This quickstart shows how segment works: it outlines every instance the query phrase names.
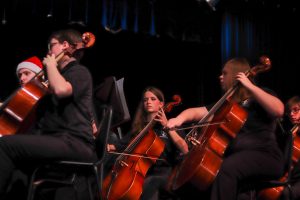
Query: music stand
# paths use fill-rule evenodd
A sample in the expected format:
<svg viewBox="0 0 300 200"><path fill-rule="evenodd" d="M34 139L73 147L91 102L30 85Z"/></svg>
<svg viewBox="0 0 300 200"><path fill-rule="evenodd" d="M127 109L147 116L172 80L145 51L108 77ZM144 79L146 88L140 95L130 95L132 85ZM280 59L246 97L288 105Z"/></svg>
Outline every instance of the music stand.
<svg viewBox="0 0 300 200"><path fill-rule="evenodd" d="M110 76L110 77L105 78L103 82L98 86L97 86L95 90L95 94L94 94L96 98L98 103L107 105L111 105L113 109L113 117L111 127L115 128L126 122L130 120L130 115L126 101L123 88L124 78L117 80L114 76Z"/></svg>

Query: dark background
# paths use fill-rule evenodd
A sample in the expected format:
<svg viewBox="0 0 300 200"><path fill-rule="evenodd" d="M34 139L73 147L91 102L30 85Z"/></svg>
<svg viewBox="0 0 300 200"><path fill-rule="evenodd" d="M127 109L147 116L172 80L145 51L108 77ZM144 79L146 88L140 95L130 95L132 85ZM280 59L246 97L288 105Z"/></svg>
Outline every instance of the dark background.
<svg viewBox="0 0 300 200"><path fill-rule="evenodd" d="M299 93L298 85L299 75L299 9L296 5L296 0L218 0L212 8L205 0L67 0L2 0L0 4L1 17L0 32L2 49L0 55L1 64L0 87L0 100L4 100L18 88L17 79L15 69L18 63L31 56L36 55L42 59L47 54L47 39L52 31L64 28L76 28L83 32L88 30L96 35L96 44L91 48L87 50L82 62L93 74L95 87L107 76L125 77L124 90L131 115L133 116L142 91L147 86L151 85L162 88L168 102L175 93L182 96L183 104L174 110L173 116L185 108L210 103L219 99L221 95L218 79L223 63L230 58L237 56L246 57L254 67L259 61L259 57L263 55L269 56L272 62L272 68L270 72L258 76L258 82L263 85L272 88L283 101Z"/></svg>

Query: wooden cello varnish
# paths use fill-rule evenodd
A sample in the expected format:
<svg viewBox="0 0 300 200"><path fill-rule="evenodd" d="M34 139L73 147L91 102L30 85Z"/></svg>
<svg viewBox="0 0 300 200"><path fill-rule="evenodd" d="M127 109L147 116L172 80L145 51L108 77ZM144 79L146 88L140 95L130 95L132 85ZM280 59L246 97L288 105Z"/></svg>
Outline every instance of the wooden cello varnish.
<svg viewBox="0 0 300 200"><path fill-rule="evenodd" d="M47 85L43 84L40 76L36 76L34 79L27 83L19 89L2 105L0 113L0 135L7 135L19 133L23 133L30 127L34 120L34 115L37 104L38 101L46 94L48 89Z"/></svg>

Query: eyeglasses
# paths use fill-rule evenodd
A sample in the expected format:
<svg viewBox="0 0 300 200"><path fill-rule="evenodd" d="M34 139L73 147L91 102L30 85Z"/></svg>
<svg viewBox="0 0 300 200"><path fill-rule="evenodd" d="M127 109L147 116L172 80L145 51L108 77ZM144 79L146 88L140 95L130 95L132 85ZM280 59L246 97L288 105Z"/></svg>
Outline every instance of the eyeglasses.
<svg viewBox="0 0 300 200"><path fill-rule="evenodd" d="M287 114L298 114L300 112L300 108L296 108L289 110Z"/></svg>
<svg viewBox="0 0 300 200"><path fill-rule="evenodd" d="M52 42L54 43L49 43L48 46L48 50L51 50L53 47L54 46L60 42Z"/></svg>

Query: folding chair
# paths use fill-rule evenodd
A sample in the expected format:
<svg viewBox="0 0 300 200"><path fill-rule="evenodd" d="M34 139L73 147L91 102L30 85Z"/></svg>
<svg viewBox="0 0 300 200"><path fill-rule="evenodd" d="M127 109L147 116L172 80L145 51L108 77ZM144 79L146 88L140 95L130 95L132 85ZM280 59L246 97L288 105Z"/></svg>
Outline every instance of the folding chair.
<svg viewBox="0 0 300 200"><path fill-rule="evenodd" d="M72 186L76 190L75 182L78 176L82 175L86 177L89 191L89 196L91 200L95 198L101 199L101 192L103 176L103 163L105 159L106 155L106 149L107 141L111 126L113 111L111 106L104 106L103 109L101 120L98 127L98 133L95 139L97 156L98 158L96 162L88 162L66 161L61 161L53 163L44 164L36 168L33 173L31 177L27 199L28 200L34 200L35 195L37 188L47 183L56 186L54 187L67 186L65 185ZM96 188L93 194L92 184L90 181L91 174L94 179L96 184Z"/></svg>

